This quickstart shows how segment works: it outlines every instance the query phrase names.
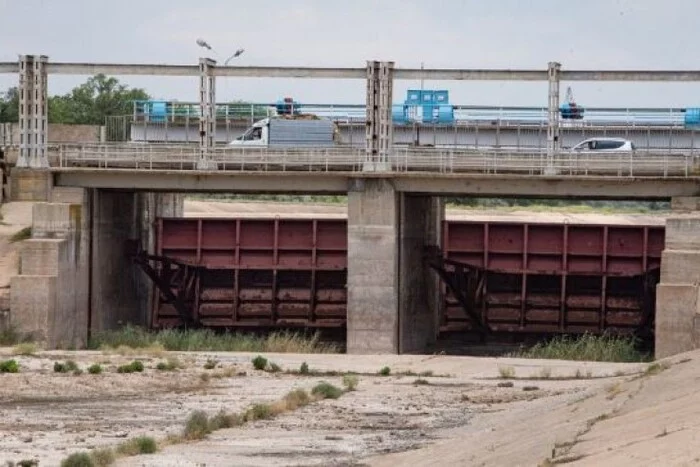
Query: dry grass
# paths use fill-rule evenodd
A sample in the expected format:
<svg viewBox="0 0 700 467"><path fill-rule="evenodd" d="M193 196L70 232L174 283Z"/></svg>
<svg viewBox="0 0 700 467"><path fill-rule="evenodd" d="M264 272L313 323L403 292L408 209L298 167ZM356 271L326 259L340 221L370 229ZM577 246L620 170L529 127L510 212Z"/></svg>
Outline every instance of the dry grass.
<svg viewBox="0 0 700 467"><path fill-rule="evenodd" d="M516 353L510 356L521 358L554 359L584 361L629 362L639 362L647 360L649 356L637 350L637 341L632 337L609 335L599 335L585 334L578 337L558 336L544 343L539 343L530 348Z"/></svg>
<svg viewBox="0 0 700 467"><path fill-rule="evenodd" d="M33 356L40 350L37 344L33 342L24 342L18 344L13 347L12 355L29 356Z"/></svg>
<svg viewBox="0 0 700 467"><path fill-rule="evenodd" d="M9 241L10 243L14 243L26 240L32 237L32 228L30 227L25 227L14 234L10 237Z"/></svg>
<svg viewBox="0 0 700 467"><path fill-rule="evenodd" d="M502 367L498 367L498 371L501 378L506 379L511 379L515 377L515 370L513 367L509 366L506 366Z"/></svg>

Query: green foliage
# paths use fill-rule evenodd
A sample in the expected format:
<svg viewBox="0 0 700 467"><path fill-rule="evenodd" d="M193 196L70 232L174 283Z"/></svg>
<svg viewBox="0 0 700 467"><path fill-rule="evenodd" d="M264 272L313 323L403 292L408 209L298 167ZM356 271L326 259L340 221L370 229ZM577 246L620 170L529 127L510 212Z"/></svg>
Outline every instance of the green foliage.
<svg viewBox="0 0 700 467"><path fill-rule="evenodd" d="M173 358L169 358L164 362L159 362L156 367L157 370L164 371L173 371L181 367L181 363L177 359ZM206 369L206 363L205 366Z"/></svg>
<svg viewBox="0 0 700 467"><path fill-rule="evenodd" d="M63 460L60 465L62 467L95 467L95 464L89 453L85 452L72 454Z"/></svg>
<svg viewBox="0 0 700 467"><path fill-rule="evenodd" d="M10 360L0 361L0 373L18 373L19 371L19 366L16 360L12 359Z"/></svg>
<svg viewBox="0 0 700 467"><path fill-rule="evenodd" d="M264 370L266 367L268 362L267 359L259 355L252 360L253 367L257 370Z"/></svg>
<svg viewBox="0 0 700 467"><path fill-rule="evenodd" d="M87 82L75 88L69 93L62 96L53 96L49 98L48 107L49 123L86 124L103 125L107 116L132 114L133 110L133 101L150 99L144 89L130 89L113 77L108 77L103 74L98 74L88 79Z"/></svg>
<svg viewBox="0 0 700 467"><path fill-rule="evenodd" d="M657 211L670 211L670 203L663 201L653 201L649 202L643 201L574 200L558 199L497 198L475 198L449 197L444 199L448 206L470 207L477 209L498 209L513 210L517 209L531 211L593 212L622 212L641 213Z"/></svg>
<svg viewBox="0 0 700 467"><path fill-rule="evenodd" d="M64 363L60 362L55 362L53 368L54 372L58 373L62 373L75 372L79 370L79 368L75 361L69 360Z"/></svg>
<svg viewBox="0 0 700 467"><path fill-rule="evenodd" d="M312 394L317 397L323 399L336 399L340 397L343 393L341 389L329 383L325 382L321 382L315 386L312 390Z"/></svg>
<svg viewBox="0 0 700 467"><path fill-rule="evenodd" d="M17 87L11 87L4 93L0 93L0 123L14 123L19 121L19 93Z"/></svg>
<svg viewBox="0 0 700 467"><path fill-rule="evenodd" d="M305 362L303 362L300 367L299 373L303 375L308 375L310 371L309 368L308 364Z"/></svg>
<svg viewBox="0 0 700 467"><path fill-rule="evenodd" d="M225 411L221 410L209 420L209 424L208 426L210 431L215 431L221 429L230 428L242 425L244 422L243 417L237 414L227 414Z"/></svg>
<svg viewBox="0 0 700 467"><path fill-rule="evenodd" d="M130 364L122 365L117 368L117 373L128 373L141 372L144 370L144 366L142 362L137 360L133 360Z"/></svg>
<svg viewBox="0 0 700 467"><path fill-rule="evenodd" d="M635 338L625 336L585 334L577 337L559 336L543 343L539 343L528 349L524 349L512 356L523 358L560 359L565 360L590 361L623 362L638 362L648 360L648 355L637 350L637 342Z"/></svg>
<svg viewBox="0 0 700 467"><path fill-rule="evenodd" d="M241 333L218 333L208 329L191 329L185 330L169 329L152 332L137 326L128 325L116 330L97 333L90 338L89 349L97 349L116 348L123 346L134 348L146 348L158 344L168 351L203 351L304 353L337 353L339 350L337 344L320 342L320 333L309 334L286 331L273 332L265 336Z"/></svg>
<svg viewBox="0 0 700 467"><path fill-rule="evenodd" d="M101 365L97 363L94 364L88 367L87 371L91 374L101 374L103 371L103 369Z"/></svg>
<svg viewBox="0 0 700 467"><path fill-rule="evenodd" d="M379 374L382 376L389 376L391 372L391 371L390 367L386 366L379 371Z"/></svg>

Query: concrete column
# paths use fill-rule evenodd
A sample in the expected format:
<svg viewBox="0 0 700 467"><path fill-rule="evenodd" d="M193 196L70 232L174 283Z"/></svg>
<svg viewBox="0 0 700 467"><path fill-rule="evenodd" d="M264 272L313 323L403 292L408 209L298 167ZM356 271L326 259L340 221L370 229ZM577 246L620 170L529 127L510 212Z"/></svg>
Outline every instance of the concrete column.
<svg viewBox="0 0 700 467"><path fill-rule="evenodd" d="M700 212L684 216L680 215L668 218L666 223L665 248L662 254L660 282L657 287L655 322L655 357L661 358L687 351L700 347Z"/></svg>
<svg viewBox="0 0 700 467"><path fill-rule="evenodd" d="M387 171L391 169L390 156L393 145L393 127L392 114L393 72L394 62L367 61L366 124L366 155L363 170L368 171Z"/></svg>
<svg viewBox="0 0 700 467"><path fill-rule="evenodd" d="M16 167L25 168L48 168L48 160L46 152L47 134L48 127L47 118L47 82L46 63L49 59L45 56L22 55L19 60L19 115L20 137L20 152Z"/></svg>
<svg viewBox="0 0 700 467"><path fill-rule="evenodd" d="M547 139L547 166L545 169L545 175L552 175L557 174L554 165L554 154L559 151L561 145L560 140L559 110L560 90L560 84L559 75L561 64L554 62L549 62L548 67L548 116Z"/></svg>
<svg viewBox="0 0 700 467"><path fill-rule="evenodd" d="M383 179L354 180L348 194L348 300L347 351L354 354L421 352L436 338L437 284L423 264L423 246L436 243L440 235L441 204L428 197L415 197L397 193L388 181Z"/></svg>
<svg viewBox="0 0 700 467"><path fill-rule="evenodd" d="M211 160L210 156L215 146L216 116L215 77L213 73L216 63L214 60L207 58L200 58L199 62L200 74L200 156L197 165L197 170L215 170L218 168L216 162Z"/></svg>

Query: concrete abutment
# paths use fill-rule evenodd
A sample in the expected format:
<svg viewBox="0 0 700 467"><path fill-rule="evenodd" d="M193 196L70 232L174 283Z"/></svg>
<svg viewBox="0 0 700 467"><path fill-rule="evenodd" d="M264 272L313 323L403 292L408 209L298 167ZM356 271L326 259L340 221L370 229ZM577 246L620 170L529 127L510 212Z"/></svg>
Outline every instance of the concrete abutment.
<svg viewBox="0 0 700 467"><path fill-rule="evenodd" d="M438 282L423 265L424 246L438 244L441 237L440 228L443 211L441 203L432 197L414 196L397 192L387 179L354 179L348 193L348 260L347 347L348 353L405 353L422 351L435 340L437 334Z"/></svg>
<svg viewBox="0 0 700 467"><path fill-rule="evenodd" d="M147 252L154 252L156 216L182 216L184 196L175 194L100 190L99 189L54 189L47 197L53 202L38 202L33 207L32 238L21 243L19 274L11 279L10 292L10 324L22 333L31 334L48 348L85 347L90 333L114 328L125 323L147 325L152 296L150 283L143 273L134 266L129 256L136 241Z"/></svg>

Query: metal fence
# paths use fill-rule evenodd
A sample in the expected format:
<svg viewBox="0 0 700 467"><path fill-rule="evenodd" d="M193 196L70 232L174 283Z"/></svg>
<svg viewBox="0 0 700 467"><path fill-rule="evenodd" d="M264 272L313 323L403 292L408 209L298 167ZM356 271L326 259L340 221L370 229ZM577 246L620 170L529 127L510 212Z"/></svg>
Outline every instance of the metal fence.
<svg viewBox="0 0 700 467"><path fill-rule="evenodd" d="M395 148L388 159L389 172L409 172L544 175L632 177L682 177L699 176L699 153L686 151L660 152L642 150L626 153L581 153L561 152L550 158L542 151L493 150L489 151L431 148ZM261 148L239 148L225 147L217 148L207 155L208 160L216 163L219 170L236 171L289 171L356 172L365 170L366 156L364 149L347 146L328 148L283 149ZM144 144L88 144L82 145L61 145L59 149L59 168L86 167L154 170L158 169L181 170L195 170L201 155L198 145Z"/></svg>

